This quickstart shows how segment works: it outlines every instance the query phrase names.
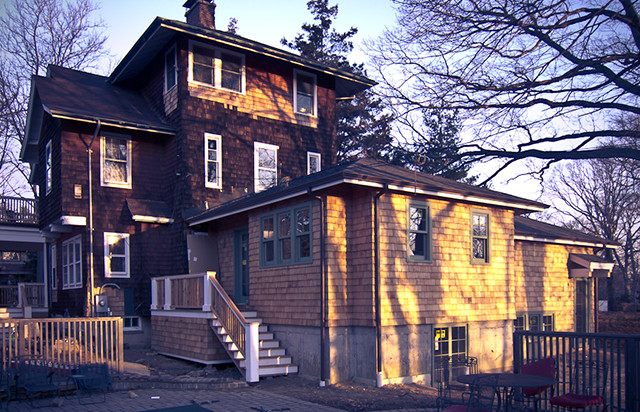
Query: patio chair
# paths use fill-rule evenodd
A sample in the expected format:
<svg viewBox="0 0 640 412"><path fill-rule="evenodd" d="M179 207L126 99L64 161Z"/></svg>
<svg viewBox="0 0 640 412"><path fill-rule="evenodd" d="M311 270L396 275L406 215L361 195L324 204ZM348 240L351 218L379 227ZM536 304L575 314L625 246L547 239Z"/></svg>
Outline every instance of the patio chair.
<svg viewBox="0 0 640 412"><path fill-rule="evenodd" d="M71 377L75 383L76 387L76 392L79 404L88 404L102 402L106 402L106 395L107 391L112 389L111 381L107 363L100 364L87 364L79 366ZM93 399L92 394L97 392L102 393L102 401L97 401Z"/></svg>
<svg viewBox="0 0 640 412"><path fill-rule="evenodd" d="M569 409L588 409L595 408L604 411L606 407L605 392L606 386L608 365L604 362L592 361L577 361L575 364L575 370L570 383L570 392L553 397L549 400L552 405Z"/></svg>
<svg viewBox="0 0 640 412"><path fill-rule="evenodd" d="M548 377L554 379L556 378L555 362L555 358L549 357L522 365L520 368L520 373L524 374ZM522 391L516 392L514 397L515 403L517 403L524 406L526 403L533 402L535 412L537 412L539 403L542 399L541 395L550 389L553 397L553 385L547 385L549 386L535 387L528 387L522 388Z"/></svg>
<svg viewBox="0 0 640 412"><path fill-rule="evenodd" d="M57 399L60 395L60 390L58 386L52 382L53 370L50 369L44 359L37 357L20 359L17 370L16 377L16 390L19 395L21 389L24 391L31 406L34 407L49 406L43 405L36 406L34 401L37 396L39 398L48 395L54 395Z"/></svg>
<svg viewBox="0 0 640 412"><path fill-rule="evenodd" d="M443 412L488 412L493 410L494 399L498 393L497 386L498 375L494 374L488 374L486 375L480 375L475 378L469 388L468 392L463 393L463 403L452 405L443 410Z"/></svg>
<svg viewBox="0 0 640 412"><path fill-rule="evenodd" d="M439 361L436 365L434 378L438 391L438 396L436 401L438 410L442 410L449 405L458 404L464 401L460 394L468 389L464 384L455 384L455 380L459 375L477 373L477 358L460 355L446 356L440 357Z"/></svg>

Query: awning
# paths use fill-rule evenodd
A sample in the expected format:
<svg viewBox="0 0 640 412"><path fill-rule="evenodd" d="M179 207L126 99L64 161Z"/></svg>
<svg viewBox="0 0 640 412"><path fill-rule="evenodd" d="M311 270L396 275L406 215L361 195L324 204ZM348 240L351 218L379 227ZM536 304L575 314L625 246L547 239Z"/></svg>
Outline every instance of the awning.
<svg viewBox="0 0 640 412"><path fill-rule="evenodd" d="M569 255L569 278L605 278L609 277L613 268L615 263L595 255L581 254L572 254Z"/></svg>
<svg viewBox="0 0 640 412"><path fill-rule="evenodd" d="M165 202L159 201L127 199L127 205L134 221L138 222L149 223L168 224L173 223L174 219L172 217L171 210Z"/></svg>

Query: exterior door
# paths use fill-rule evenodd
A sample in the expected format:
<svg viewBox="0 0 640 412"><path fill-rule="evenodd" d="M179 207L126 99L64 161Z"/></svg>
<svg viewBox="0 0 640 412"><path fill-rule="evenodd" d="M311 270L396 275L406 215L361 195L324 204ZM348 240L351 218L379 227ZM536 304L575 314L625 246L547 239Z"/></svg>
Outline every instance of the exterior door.
<svg viewBox="0 0 640 412"><path fill-rule="evenodd" d="M248 265L249 240L248 227L244 227L234 230L234 237L234 295L233 299L236 304L246 304L249 300L249 263Z"/></svg>
<svg viewBox="0 0 640 412"><path fill-rule="evenodd" d="M589 279L575 279L575 332L585 333L590 331L590 292L591 288L590 287L591 283Z"/></svg>

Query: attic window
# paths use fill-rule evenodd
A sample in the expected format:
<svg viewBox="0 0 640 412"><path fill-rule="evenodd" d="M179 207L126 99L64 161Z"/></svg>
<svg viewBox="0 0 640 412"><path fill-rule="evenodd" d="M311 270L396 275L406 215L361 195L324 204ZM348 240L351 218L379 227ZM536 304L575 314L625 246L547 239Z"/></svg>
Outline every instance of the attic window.
<svg viewBox="0 0 640 412"><path fill-rule="evenodd" d="M171 89L176 85L177 81L176 58L176 49L172 48L166 53L165 58L165 91L169 91Z"/></svg>
<svg viewBox="0 0 640 412"><path fill-rule="evenodd" d="M218 88L237 92L244 93L245 77L245 72L244 55L226 50L205 46L207 45L191 43L190 58L190 81Z"/></svg>
<svg viewBox="0 0 640 412"><path fill-rule="evenodd" d="M295 70L294 73L294 111L297 113L315 116L316 112L317 99L316 92L316 77L312 74Z"/></svg>

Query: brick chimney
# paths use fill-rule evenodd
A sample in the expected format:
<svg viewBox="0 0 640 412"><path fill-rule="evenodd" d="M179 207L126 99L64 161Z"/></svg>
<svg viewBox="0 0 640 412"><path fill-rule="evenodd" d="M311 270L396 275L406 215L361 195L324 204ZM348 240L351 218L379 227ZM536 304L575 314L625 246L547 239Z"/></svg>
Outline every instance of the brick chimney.
<svg viewBox="0 0 640 412"><path fill-rule="evenodd" d="M216 5L213 0L188 0L184 3L183 7L187 8L186 17L187 23L191 25L202 27L210 29L215 29L215 9Z"/></svg>

